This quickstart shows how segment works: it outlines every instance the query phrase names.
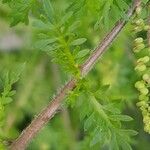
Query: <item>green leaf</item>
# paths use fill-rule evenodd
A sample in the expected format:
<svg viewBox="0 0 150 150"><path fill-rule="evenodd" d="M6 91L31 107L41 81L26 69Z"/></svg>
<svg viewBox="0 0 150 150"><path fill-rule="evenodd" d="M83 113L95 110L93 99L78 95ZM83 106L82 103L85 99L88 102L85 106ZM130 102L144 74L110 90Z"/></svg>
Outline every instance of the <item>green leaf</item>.
<svg viewBox="0 0 150 150"><path fill-rule="evenodd" d="M107 92L110 87L110 85L109 84L101 86L101 89L100 87L101 92Z"/></svg>
<svg viewBox="0 0 150 150"><path fill-rule="evenodd" d="M35 42L34 47L38 49L45 50L46 47L47 49L47 46L57 41L57 39L55 38L51 39L47 39L37 40L39 41Z"/></svg>
<svg viewBox="0 0 150 150"><path fill-rule="evenodd" d="M127 129L123 130L125 129L122 129L119 131L123 133L121 134L126 134L130 136L135 136L139 133L138 132L134 130Z"/></svg>
<svg viewBox="0 0 150 150"><path fill-rule="evenodd" d="M84 49L80 51L79 51L77 55L76 54L76 59L85 57L85 56L89 54L90 50L88 49Z"/></svg>
<svg viewBox="0 0 150 150"><path fill-rule="evenodd" d="M98 130L97 131L97 132L92 139L90 143L90 147L91 147L97 144L98 143L103 141L104 139L103 140L104 136L103 133Z"/></svg>
<svg viewBox="0 0 150 150"><path fill-rule="evenodd" d="M98 29L103 18L104 17L100 17L97 21L94 26L94 30L98 30Z"/></svg>
<svg viewBox="0 0 150 150"><path fill-rule="evenodd" d="M105 4L103 12L104 20L104 24L107 30L108 30L109 26L109 16L110 8L110 4L108 0Z"/></svg>
<svg viewBox="0 0 150 150"><path fill-rule="evenodd" d="M109 145L110 149L111 150L119 150L119 146L116 136L115 132L112 133L112 134L110 146Z"/></svg>
<svg viewBox="0 0 150 150"><path fill-rule="evenodd" d="M129 6L128 5L124 0L115 0L115 3L120 10L123 11L126 9L128 9Z"/></svg>
<svg viewBox="0 0 150 150"><path fill-rule="evenodd" d="M129 143L128 144L125 140L124 142L122 142L121 146L123 150L132 150L132 148Z"/></svg>
<svg viewBox="0 0 150 150"><path fill-rule="evenodd" d="M43 4L44 10L46 14L49 19L50 22L53 22L53 18L54 12L51 2L51 0L43 0Z"/></svg>
<svg viewBox="0 0 150 150"><path fill-rule="evenodd" d="M110 119L114 120L127 121L132 121L133 119L133 118L127 115L110 115L110 117L109 115Z"/></svg>
<svg viewBox="0 0 150 150"><path fill-rule="evenodd" d="M11 24L11 26L15 26L16 25L20 22L22 22L26 24L28 24L29 21L28 16L29 13L32 8L32 7L34 3L34 1L30 0L25 0L19 1L21 0L13 0L9 2L12 12L11 13L11 21L12 19Z"/></svg>
<svg viewBox="0 0 150 150"><path fill-rule="evenodd" d="M25 67L25 63L17 65L14 69L13 67L13 69L10 73L10 84L13 84L19 80L20 76L23 71Z"/></svg>
<svg viewBox="0 0 150 150"><path fill-rule="evenodd" d="M70 19L73 14L73 12L68 12L61 20L59 24L61 26L69 20L69 17Z"/></svg>
<svg viewBox="0 0 150 150"><path fill-rule="evenodd" d="M75 40L70 44L74 46L80 45L86 42L87 39L85 38L80 38Z"/></svg>
<svg viewBox="0 0 150 150"><path fill-rule="evenodd" d="M13 99L11 97L7 97L2 99L2 103L3 105L7 105L13 101Z"/></svg>
<svg viewBox="0 0 150 150"><path fill-rule="evenodd" d="M43 21L36 19L33 23L33 27L43 30L53 30L54 28L54 26L50 23L44 23Z"/></svg>
<svg viewBox="0 0 150 150"><path fill-rule="evenodd" d="M92 126L94 118L94 113L91 113L93 114L89 116L88 119L87 118L84 124L84 131L86 131Z"/></svg>
<svg viewBox="0 0 150 150"><path fill-rule="evenodd" d="M77 29L80 25L80 21L78 21L74 22L70 27L69 25L68 31L71 32L72 32Z"/></svg>
<svg viewBox="0 0 150 150"><path fill-rule="evenodd" d="M111 104L104 105L103 108L104 109L114 114L120 114L120 112L119 108L116 107L119 106L115 103L109 103Z"/></svg>
<svg viewBox="0 0 150 150"><path fill-rule="evenodd" d="M16 94L16 92L17 91L13 90L9 92L8 96L10 97Z"/></svg>

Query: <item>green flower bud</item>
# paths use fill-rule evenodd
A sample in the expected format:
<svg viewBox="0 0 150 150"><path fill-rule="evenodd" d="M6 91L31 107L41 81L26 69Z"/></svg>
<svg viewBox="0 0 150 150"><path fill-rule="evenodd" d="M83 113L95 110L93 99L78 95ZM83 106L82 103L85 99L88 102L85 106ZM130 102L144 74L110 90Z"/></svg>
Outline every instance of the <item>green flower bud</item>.
<svg viewBox="0 0 150 150"><path fill-rule="evenodd" d="M145 45L142 43L138 45L137 48L140 49L140 50L145 48Z"/></svg>
<svg viewBox="0 0 150 150"><path fill-rule="evenodd" d="M133 50L135 52L139 52L146 47L145 46L143 43L139 43L141 44L136 45Z"/></svg>
<svg viewBox="0 0 150 150"><path fill-rule="evenodd" d="M149 132L150 129L148 128L150 127L145 125L144 127L144 131L149 133L150 131Z"/></svg>
<svg viewBox="0 0 150 150"><path fill-rule="evenodd" d="M139 62L144 63L150 62L148 61L150 60L149 56L146 56L137 60L137 63L141 63Z"/></svg>
<svg viewBox="0 0 150 150"><path fill-rule="evenodd" d="M143 117L145 114L146 116L148 112L147 109L143 109L142 112Z"/></svg>
<svg viewBox="0 0 150 150"><path fill-rule="evenodd" d="M145 124L148 124L150 120L149 116L147 115L148 116L144 116L143 121Z"/></svg>
<svg viewBox="0 0 150 150"><path fill-rule="evenodd" d="M149 56L147 56L143 57L144 64L145 63L149 62L150 59Z"/></svg>
<svg viewBox="0 0 150 150"><path fill-rule="evenodd" d="M138 44L143 42L143 38L139 37L138 39L137 37L134 41L135 44Z"/></svg>
<svg viewBox="0 0 150 150"><path fill-rule="evenodd" d="M138 53L142 50L138 49L136 48L138 47L134 47L133 49L134 53Z"/></svg>
<svg viewBox="0 0 150 150"><path fill-rule="evenodd" d="M148 81L150 79L150 75L146 74L144 74L142 78L143 78L144 81Z"/></svg>
<svg viewBox="0 0 150 150"><path fill-rule="evenodd" d="M145 101L141 101L135 104L139 107L144 106L145 106L146 102ZM141 109L142 109L142 108L141 107Z"/></svg>
<svg viewBox="0 0 150 150"><path fill-rule="evenodd" d="M145 95L143 95L143 94L139 96L139 100L142 101L148 101L149 99L149 97Z"/></svg>
<svg viewBox="0 0 150 150"><path fill-rule="evenodd" d="M136 69L137 71L142 72L146 70L146 65L144 64L139 64L135 67L135 71Z"/></svg>
<svg viewBox="0 0 150 150"><path fill-rule="evenodd" d="M140 92L144 95L147 95L149 92L150 91L146 88L142 88L141 90L140 88Z"/></svg>
<svg viewBox="0 0 150 150"><path fill-rule="evenodd" d="M144 24L144 20L143 19L139 19L134 23L139 26L143 26Z"/></svg>
<svg viewBox="0 0 150 150"><path fill-rule="evenodd" d="M148 31L150 28L150 26L149 25L145 25L144 28L145 31Z"/></svg>
<svg viewBox="0 0 150 150"><path fill-rule="evenodd" d="M138 27L134 27L133 31L135 32L139 32L142 31L142 27L136 26Z"/></svg>
<svg viewBox="0 0 150 150"><path fill-rule="evenodd" d="M135 87L138 89L146 88L145 87L145 83L142 81L138 81L135 83Z"/></svg>

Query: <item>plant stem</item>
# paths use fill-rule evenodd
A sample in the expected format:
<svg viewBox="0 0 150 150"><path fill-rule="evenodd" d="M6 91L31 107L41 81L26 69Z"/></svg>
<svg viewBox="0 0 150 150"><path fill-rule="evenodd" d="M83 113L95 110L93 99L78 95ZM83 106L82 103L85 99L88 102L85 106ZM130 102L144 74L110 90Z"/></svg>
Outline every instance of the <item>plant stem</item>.
<svg viewBox="0 0 150 150"><path fill-rule="evenodd" d="M78 81L74 78L73 78L60 90L59 94L55 97L54 98L42 112L34 119L33 120L30 125L26 128L16 140L11 144L10 149L13 150L24 150L29 143L36 135L42 128L57 112L61 105L63 100L68 93L68 92L73 90L75 88ZM112 41L116 40L115 39L127 22L127 21L124 20L122 19L118 21L117 21L114 27L106 36L98 46L93 54L88 58L86 62L82 65L81 70L82 77L83 77L92 69L94 65L99 59L102 54L106 51L107 47L111 45ZM140 1L138 0L134 0L134 3L132 7L128 9L127 16L129 19L133 14L134 10L139 6Z"/></svg>

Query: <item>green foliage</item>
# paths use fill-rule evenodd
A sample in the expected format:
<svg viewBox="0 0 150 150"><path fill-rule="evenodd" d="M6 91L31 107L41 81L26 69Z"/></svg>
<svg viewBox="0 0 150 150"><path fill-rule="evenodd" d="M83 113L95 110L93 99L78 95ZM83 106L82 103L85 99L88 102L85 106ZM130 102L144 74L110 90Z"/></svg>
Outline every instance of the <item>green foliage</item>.
<svg viewBox="0 0 150 150"><path fill-rule="evenodd" d="M136 131L128 129L124 129L122 126L122 122L126 122L134 120L129 116L127 115L122 115L119 107L121 102L120 100L110 100L108 96L107 97L107 92L109 88L109 85L100 86L100 88L96 90L95 88L93 92L92 90L88 84L87 83L89 82L82 81L82 86L81 84L75 89L75 93L71 94L67 101L68 101L75 106L75 109L79 109L80 119L85 122L84 123L84 131L88 133L88 136L90 136L90 143L89 148L90 146L92 150L92 147L96 145L100 145L101 149L104 145L107 145L109 149L114 150L119 150L120 148L128 150L132 149L130 145L131 141L132 143L131 137L136 135L137 133ZM79 99L75 101L71 101L69 100L71 99L79 97L79 96L82 98L77 98ZM76 94L80 92L80 95Z"/></svg>
<svg viewBox="0 0 150 150"><path fill-rule="evenodd" d="M110 21L115 21L121 17L126 18L125 15L125 10L129 7L130 1L120 0L92 0L94 1L86 0L80 0L77 4L76 1L73 2L69 8L69 10L72 10L76 12L74 13L84 12L89 13L89 11L92 15L96 15L97 17L97 22L96 20L94 27L96 31L100 26L102 23L107 30L110 26Z"/></svg>
<svg viewBox="0 0 150 150"><path fill-rule="evenodd" d="M11 16L10 14L11 20L11 26L15 26L16 25L20 22L22 22L26 24L30 23L29 22L28 16L31 9L37 5L38 5L38 2L35 0L21 0L23 1L17 0L3 0L3 3L8 3L9 7L10 5L11 11Z"/></svg>
<svg viewBox="0 0 150 150"><path fill-rule="evenodd" d="M11 11L10 15L11 21L11 26L14 26L21 22L28 25L30 17L33 22L33 26L28 28L15 27L13 32L19 35L26 33L30 34L22 40L28 39L30 41L33 34L33 39L29 47L21 48L21 51L7 52L0 52L0 60L1 66L10 65L10 71L5 71L4 66L0 74L0 149L5 149L2 141L9 141L9 137L15 139L21 131L40 110L49 102L49 97L52 97L53 93L60 84L58 81L62 82L71 76L75 77L78 81L76 88L70 92L65 101L66 111L52 120L51 124L47 126L31 144L28 149L38 149L42 150L46 149L63 150L69 149L74 150L97 150L101 149L118 150L131 150L133 145L138 150L144 150L146 144L149 149L149 142L146 143L146 137L141 130L140 117L137 113L134 107L134 103L137 97L134 87L130 86L137 80L135 86L140 93L139 98L140 102L136 104L141 108L145 125L145 131L149 132L150 119L149 118L149 87L150 79L149 62L150 58L149 53L149 49L145 44L145 33L149 28L141 18L136 20L133 24L135 25L134 31L138 35L134 42L134 51L137 56L137 65L135 68L140 77L133 71L134 61L133 55L130 51L130 40L131 36L130 25L126 29L115 44L111 47L111 51L105 55L100 64L99 63L86 79L81 79L80 67L92 52L92 49L97 46L99 39L103 38L109 28L113 26L115 21L121 18L128 20L125 13L131 4L131 0L39 0L3 0L3 3L7 3ZM24 77L19 85L15 84L18 80L24 65L20 65L15 68L18 60L28 60L28 65ZM139 143L133 143L133 137L138 133L131 129L130 125L135 129L140 129L139 136L135 137ZM146 20L148 9L146 8L143 12L142 17ZM14 103L11 103L14 97L16 87L18 89L16 95ZM148 0L142 0L143 4L147 4ZM46 52L49 56L44 55L41 51ZM57 63L63 71L58 70ZM129 115L123 115L122 112L128 113ZM135 120L128 116L131 114ZM52 64L50 61L51 60L56 64ZM126 100L126 106L123 100ZM7 125L6 118L9 123ZM29 48L32 44L32 49ZM8 107L11 105L11 109Z"/></svg>
<svg viewBox="0 0 150 150"><path fill-rule="evenodd" d="M3 71L0 75L1 75L0 78L0 88L1 92L0 97L0 144L2 144L1 142L7 137L4 136L5 134L2 129L5 124L4 123L6 115L5 109L7 105L11 103L13 99L12 98L16 92L12 87L19 79L20 75L21 74L23 70L25 65L24 64L20 64L22 65L19 65L11 70L10 71L4 70ZM5 149L3 148L2 148L3 146L1 145L1 149Z"/></svg>
<svg viewBox="0 0 150 150"><path fill-rule="evenodd" d="M40 20L36 20L32 25L38 29L39 29L39 40L35 43L35 47L42 50L46 51L53 59L53 61L61 65L64 69L64 70L69 72L73 74L74 75L79 76L79 64L85 60L86 56L91 52L80 45L84 44L86 42L86 38L78 38L76 34L76 30L78 26L79 22L74 20L72 21L74 13L71 11L67 11L61 12L58 16L54 13L54 9L51 4L49 0L45 0L43 1L44 15L44 21Z"/></svg>

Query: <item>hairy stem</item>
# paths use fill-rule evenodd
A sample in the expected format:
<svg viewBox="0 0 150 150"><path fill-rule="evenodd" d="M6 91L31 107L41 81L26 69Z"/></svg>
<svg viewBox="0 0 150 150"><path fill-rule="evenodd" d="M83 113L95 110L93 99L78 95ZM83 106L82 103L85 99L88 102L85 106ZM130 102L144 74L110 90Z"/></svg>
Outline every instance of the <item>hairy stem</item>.
<svg viewBox="0 0 150 150"><path fill-rule="evenodd" d="M68 82L62 89L59 93L48 105L44 110L39 113L39 114L31 123L21 134L11 145L10 148L12 150L24 150L29 143L36 135L47 122L56 114L58 110L61 106L63 100L68 93L68 92L73 90L75 88L78 81L74 78ZM100 43L92 55L88 58L86 62L82 65L81 70L82 77L83 77L92 69L94 65L98 60L102 54L106 51L107 47L111 45L112 41L114 41L117 36L125 25L127 21L126 21L122 19L118 21L117 22L114 27L106 36ZM127 16L129 19L132 15L134 11L139 5L140 1L138 0L134 0L134 3L132 7L128 9Z"/></svg>

